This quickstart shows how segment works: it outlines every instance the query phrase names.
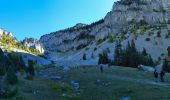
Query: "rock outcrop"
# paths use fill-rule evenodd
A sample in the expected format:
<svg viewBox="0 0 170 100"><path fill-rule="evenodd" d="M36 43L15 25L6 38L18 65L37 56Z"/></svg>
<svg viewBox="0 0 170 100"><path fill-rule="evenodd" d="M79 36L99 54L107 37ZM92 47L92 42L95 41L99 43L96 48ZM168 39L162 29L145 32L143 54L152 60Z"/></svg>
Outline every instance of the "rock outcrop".
<svg viewBox="0 0 170 100"><path fill-rule="evenodd" d="M32 38L25 38L22 43L23 43L24 46L28 48L37 50L41 53L44 53L44 49L42 44L36 39Z"/></svg>
<svg viewBox="0 0 170 100"><path fill-rule="evenodd" d="M12 33L11 32L7 32L7 31L1 28L0 29L0 36L5 35L12 37L14 37Z"/></svg>

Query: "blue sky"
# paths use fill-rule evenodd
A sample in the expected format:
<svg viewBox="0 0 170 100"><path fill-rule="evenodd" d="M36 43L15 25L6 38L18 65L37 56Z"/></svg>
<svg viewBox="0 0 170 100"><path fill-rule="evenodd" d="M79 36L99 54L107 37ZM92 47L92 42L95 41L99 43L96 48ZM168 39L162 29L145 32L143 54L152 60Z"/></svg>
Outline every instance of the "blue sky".
<svg viewBox="0 0 170 100"><path fill-rule="evenodd" d="M73 26L77 23L84 23L89 24L102 18L105 17L106 13L110 11L114 2L118 0L0 0L0 5L1 3L0 10L0 27L5 29L11 32L20 40L24 39L26 37L33 37L39 39L42 35L62 29Z"/></svg>

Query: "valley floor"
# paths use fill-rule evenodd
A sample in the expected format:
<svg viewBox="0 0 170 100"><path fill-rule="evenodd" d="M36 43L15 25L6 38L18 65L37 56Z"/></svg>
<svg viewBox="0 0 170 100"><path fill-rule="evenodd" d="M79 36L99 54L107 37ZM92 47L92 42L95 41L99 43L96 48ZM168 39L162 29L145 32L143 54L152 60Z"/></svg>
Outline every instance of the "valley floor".
<svg viewBox="0 0 170 100"><path fill-rule="evenodd" d="M157 82L156 81L153 76L152 73L147 73L139 71L136 69L123 67L111 66L110 68L106 68L104 69L104 73L100 73L99 67L95 66L85 66L87 67L82 67L72 68L72 69L65 72L62 68L52 68L41 71L39 71L39 73L32 82L24 79L20 76L20 82L18 83L19 91L19 95L25 98L25 100L170 100L170 74L166 74L165 78L166 82L165 83ZM76 89L72 88L74 87L78 87Z"/></svg>

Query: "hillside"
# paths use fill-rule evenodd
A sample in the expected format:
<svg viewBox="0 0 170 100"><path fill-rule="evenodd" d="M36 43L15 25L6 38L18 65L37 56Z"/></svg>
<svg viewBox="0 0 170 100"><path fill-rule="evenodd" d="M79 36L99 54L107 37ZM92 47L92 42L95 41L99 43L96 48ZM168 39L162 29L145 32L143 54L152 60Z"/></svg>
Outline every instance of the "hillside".
<svg viewBox="0 0 170 100"><path fill-rule="evenodd" d="M167 49L169 45L170 40L169 35L170 37L170 5L168 0L120 0L114 4L112 9L105 17L105 18L93 23L89 25L84 25L80 27L75 28L76 26L63 30L50 33L45 35L41 37L40 42L43 44L46 51L52 53L48 57L52 60L57 61L57 65L64 60L66 65L73 62L73 66L75 62L82 62L77 65L81 65L83 62L81 61L84 54L86 54L90 64L97 64L98 59L98 55L105 50L109 50L109 57L113 60L115 44L115 40L121 40L121 43L124 49L129 41L134 40L138 51L142 51L144 47L151 56L156 62L162 56L167 54ZM89 62L84 62L87 64Z"/></svg>

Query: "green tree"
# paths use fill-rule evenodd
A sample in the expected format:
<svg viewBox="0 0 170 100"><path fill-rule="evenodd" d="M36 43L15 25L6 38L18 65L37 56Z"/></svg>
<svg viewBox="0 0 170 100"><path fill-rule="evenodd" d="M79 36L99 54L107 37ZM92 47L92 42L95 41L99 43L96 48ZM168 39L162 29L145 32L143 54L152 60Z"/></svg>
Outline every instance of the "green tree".
<svg viewBox="0 0 170 100"><path fill-rule="evenodd" d="M35 61L33 60L29 60L28 62L28 66L27 73L28 71L27 75L27 79L32 80L33 80L33 78L35 74L34 65L35 65Z"/></svg>
<svg viewBox="0 0 170 100"><path fill-rule="evenodd" d="M110 60L109 60L107 51L103 51L103 53L101 54L99 54L99 59L98 64L106 64L110 63Z"/></svg>
<svg viewBox="0 0 170 100"><path fill-rule="evenodd" d="M115 45L114 58L114 62L113 63L117 65L121 65L122 63L122 50L120 40L117 40Z"/></svg>
<svg viewBox="0 0 170 100"><path fill-rule="evenodd" d="M147 56L149 54L147 53L145 48L143 48L142 54L143 56Z"/></svg>

